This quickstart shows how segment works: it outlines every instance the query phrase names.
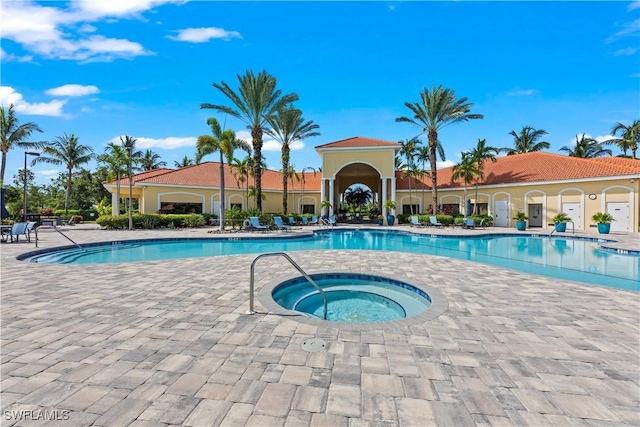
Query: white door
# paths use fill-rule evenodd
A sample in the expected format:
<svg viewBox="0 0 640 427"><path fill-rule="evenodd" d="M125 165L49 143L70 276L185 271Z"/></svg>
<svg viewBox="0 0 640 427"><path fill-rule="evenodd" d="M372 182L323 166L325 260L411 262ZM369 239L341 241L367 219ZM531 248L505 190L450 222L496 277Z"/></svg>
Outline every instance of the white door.
<svg viewBox="0 0 640 427"><path fill-rule="evenodd" d="M583 230L583 222L581 216L581 207L579 203L562 203L562 212L568 215L574 223L575 229L578 230Z"/></svg>
<svg viewBox="0 0 640 427"><path fill-rule="evenodd" d="M509 217L508 204L508 200L496 200L494 203L495 212L495 216L494 225L497 227L508 227L510 221Z"/></svg>
<svg viewBox="0 0 640 427"><path fill-rule="evenodd" d="M611 224L610 231L622 231L624 232L629 231L629 204L624 202L608 202L606 210L612 216L614 220Z"/></svg>
<svg viewBox="0 0 640 427"><path fill-rule="evenodd" d="M214 199L213 204L213 212L211 212L219 217L220 215L220 201L215 201Z"/></svg>

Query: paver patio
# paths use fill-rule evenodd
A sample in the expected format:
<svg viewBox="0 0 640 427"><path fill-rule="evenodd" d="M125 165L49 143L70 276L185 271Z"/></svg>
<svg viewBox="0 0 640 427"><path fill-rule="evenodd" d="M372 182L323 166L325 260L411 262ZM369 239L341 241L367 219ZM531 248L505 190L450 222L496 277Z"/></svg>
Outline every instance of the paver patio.
<svg viewBox="0 0 640 427"><path fill-rule="evenodd" d="M265 258L256 266L257 314L247 316L249 267L256 254L137 263L92 265L45 265L16 261L15 255L35 248L33 243L1 244L1 387L2 425L190 426L213 425L414 426L533 425L577 426L640 425L640 293L547 278L455 259L403 253L363 251L309 251L289 253L309 273L342 271L378 274L439 290L448 309L437 318L405 326L397 323L374 328L300 322L298 317L269 312L260 289L298 274L280 258ZM84 242L156 237L211 237L203 230L104 231L91 224L64 228L75 241ZM39 247L66 245L61 235L42 229ZM316 336L329 344L323 352L306 352L300 343ZM40 414L69 418L61 421L28 420ZM620 236L626 246L638 243L635 235Z"/></svg>

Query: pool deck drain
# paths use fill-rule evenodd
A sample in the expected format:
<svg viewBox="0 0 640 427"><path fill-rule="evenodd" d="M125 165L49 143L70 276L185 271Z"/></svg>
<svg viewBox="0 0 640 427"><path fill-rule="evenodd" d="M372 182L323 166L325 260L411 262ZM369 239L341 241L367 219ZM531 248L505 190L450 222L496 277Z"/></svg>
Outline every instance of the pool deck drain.
<svg viewBox="0 0 640 427"><path fill-rule="evenodd" d="M302 349L308 352L317 352L322 351L327 349L327 344L324 340L317 338L307 339L307 340L303 341L301 345Z"/></svg>
<svg viewBox="0 0 640 427"><path fill-rule="evenodd" d="M328 326L300 323L257 304L257 315L248 316L248 275L254 255L110 265L43 265L15 261L15 255L34 249L34 244L1 244L1 321L2 425L40 425L18 417L31 411L54 410L70 419L64 425L85 426L245 425L252 426L318 425L347 426L377 425L428 426L519 425L640 426L640 293L537 276L459 260L393 252L349 251L291 252L295 260L309 272L350 271L384 275L410 281L418 278L443 293L449 306L439 317L414 324L358 329L349 324ZM135 238L207 236L206 230L102 231L88 225L64 228L78 243ZM297 273L274 258L256 268L257 289ZM42 232L41 248L65 245L65 239L53 232ZM324 352L303 351L302 341L319 338L330 344ZM638 248L638 235L608 235L621 241L621 248ZM455 232L429 229L428 234Z"/></svg>

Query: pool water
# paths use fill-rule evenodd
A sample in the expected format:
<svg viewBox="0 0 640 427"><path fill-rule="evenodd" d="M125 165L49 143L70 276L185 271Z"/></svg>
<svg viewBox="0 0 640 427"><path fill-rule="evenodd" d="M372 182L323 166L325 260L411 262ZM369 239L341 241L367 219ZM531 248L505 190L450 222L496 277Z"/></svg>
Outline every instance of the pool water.
<svg viewBox="0 0 640 427"><path fill-rule="evenodd" d="M599 250L597 241L559 237L508 235L499 235L464 237L445 237L390 230L343 230L319 231L308 237L276 238L189 239L122 242L109 242L99 245L88 245L84 251L74 248L53 251L30 258L31 262L84 264L130 262L285 251L314 250L375 250L416 253L468 260L540 275L629 290L640 291L640 256ZM24 254L21 259L27 258L30 254Z"/></svg>
<svg viewBox="0 0 640 427"><path fill-rule="evenodd" d="M404 318L418 314L429 308L431 301L429 295L414 286L395 280L377 276L361 274L341 273L321 273L310 276L327 296L327 320L343 322L371 322L386 321ZM305 313L320 319L324 319L324 299L321 293L303 277L297 277L277 285L272 292L272 297L278 304L284 308Z"/></svg>

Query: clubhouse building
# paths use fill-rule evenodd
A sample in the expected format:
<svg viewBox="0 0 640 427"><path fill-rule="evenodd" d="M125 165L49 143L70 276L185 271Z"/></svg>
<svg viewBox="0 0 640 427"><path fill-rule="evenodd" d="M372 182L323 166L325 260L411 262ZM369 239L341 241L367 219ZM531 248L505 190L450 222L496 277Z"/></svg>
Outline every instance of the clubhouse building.
<svg viewBox="0 0 640 427"><path fill-rule="evenodd" d="M559 211L568 214L573 221L576 230L596 230L590 216L599 211L610 213L614 219L610 231L637 232L640 221L640 160L612 157L584 159L543 152L533 152L509 156L498 157L497 161L484 163L484 180L466 186L466 197L463 180L452 181L453 167L438 170L438 200L434 203L446 211L464 213L469 204L476 205L478 212L492 216L495 227L514 227L513 215L520 210L528 214L528 228L553 229L552 219ZM321 172L299 172L300 180L288 180L288 213L332 214L342 204L345 190L355 183L366 186L372 191L377 207L387 200L395 200L396 208L392 214L417 212L423 213L433 205L430 176L419 179L402 177L402 171L395 170L395 158L400 147L399 143L363 137L355 137L317 146L316 150L322 160ZM224 164L225 200L220 200L220 164L214 161L179 169L158 169L133 175L132 197L138 199L140 213L218 213L222 202L227 209L237 206L242 209L255 208L255 198L249 196L248 186L253 185L253 179L238 176L228 165ZM265 169L262 176L263 212L282 212L282 175L277 171ZM129 180L125 178L103 184L112 195L113 212L119 212L119 197L129 198ZM332 206L323 208L323 201L328 201Z"/></svg>

